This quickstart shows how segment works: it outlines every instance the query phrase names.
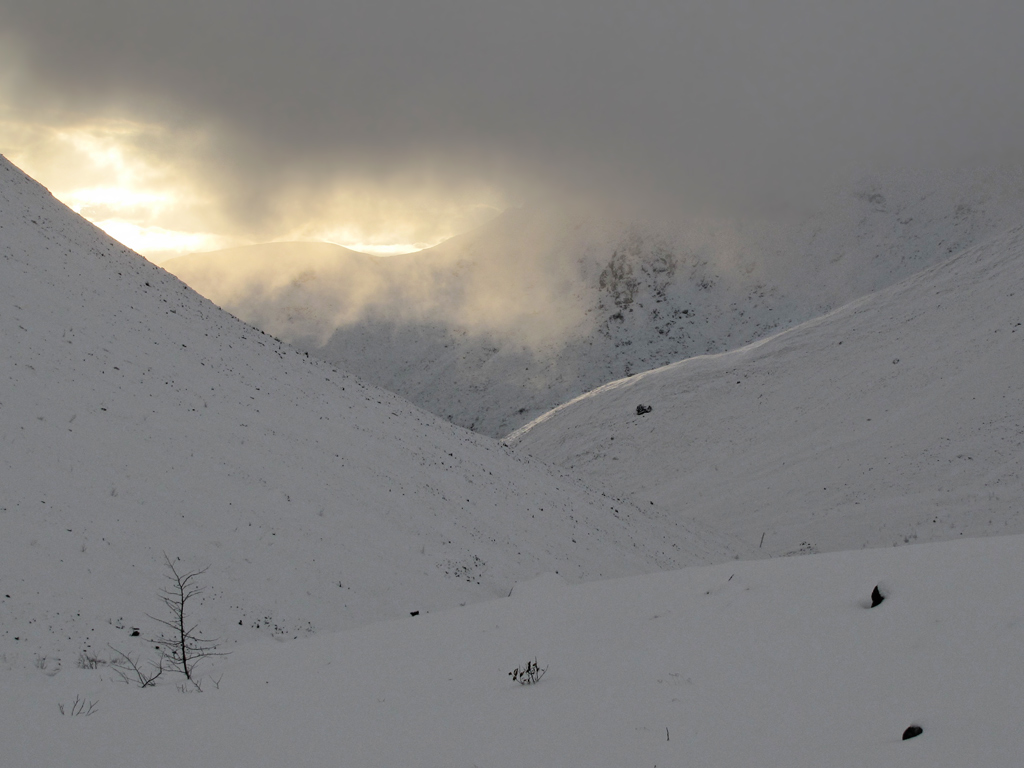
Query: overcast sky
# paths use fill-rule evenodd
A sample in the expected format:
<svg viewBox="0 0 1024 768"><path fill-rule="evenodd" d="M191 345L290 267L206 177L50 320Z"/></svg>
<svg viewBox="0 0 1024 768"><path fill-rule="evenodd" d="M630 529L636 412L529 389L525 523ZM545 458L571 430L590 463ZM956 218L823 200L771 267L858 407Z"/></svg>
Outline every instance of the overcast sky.
<svg viewBox="0 0 1024 768"><path fill-rule="evenodd" d="M60 191L85 190L78 206L97 219L117 217L179 233L207 233L240 242L300 236L383 244L432 242L506 206L568 200L665 209L706 203L730 211L781 198L808 199L820 183L857 170L897 163L918 165L1018 159L1024 149L1024 3L1019 0L738 0L609 2L605 0L173 0L0 0L0 150ZM120 184L135 191L121 200L109 188Z"/></svg>

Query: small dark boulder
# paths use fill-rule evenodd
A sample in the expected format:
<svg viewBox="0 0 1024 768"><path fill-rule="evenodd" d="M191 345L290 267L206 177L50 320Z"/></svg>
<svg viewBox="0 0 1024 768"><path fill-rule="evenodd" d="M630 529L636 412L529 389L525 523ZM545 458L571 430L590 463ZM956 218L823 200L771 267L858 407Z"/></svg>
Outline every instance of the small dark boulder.
<svg viewBox="0 0 1024 768"><path fill-rule="evenodd" d="M644 415L651 412L653 410L652 406L646 406L641 404L636 407L636 415Z"/></svg>
<svg viewBox="0 0 1024 768"><path fill-rule="evenodd" d="M920 726L916 725L911 725L903 732L902 740L907 740L918 736L922 734L923 730Z"/></svg>
<svg viewBox="0 0 1024 768"><path fill-rule="evenodd" d="M886 598L880 591L878 586L876 585L873 590L871 597L871 608L878 606Z"/></svg>

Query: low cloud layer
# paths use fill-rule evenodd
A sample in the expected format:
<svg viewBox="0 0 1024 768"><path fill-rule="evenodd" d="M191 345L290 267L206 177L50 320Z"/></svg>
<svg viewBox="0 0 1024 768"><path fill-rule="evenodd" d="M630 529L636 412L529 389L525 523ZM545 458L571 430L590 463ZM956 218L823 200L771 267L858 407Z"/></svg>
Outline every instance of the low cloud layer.
<svg viewBox="0 0 1024 768"><path fill-rule="evenodd" d="M511 204L571 199L664 213L700 205L730 211L803 201L837 176L895 164L930 166L1021 157L1024 141L1024 6L1014 0L857 2L719 0L703 2L451 2L215 0L143 3L119 0L85 4L68 0L0 0L1 93L8 122L67 130L116 119L154 128L133 138L132 150L152 165L174 164L173 186L206 201L203 227L239 241L335 234L334 240L431 242ZM7 135L3 147L27 152Z"/></svg>

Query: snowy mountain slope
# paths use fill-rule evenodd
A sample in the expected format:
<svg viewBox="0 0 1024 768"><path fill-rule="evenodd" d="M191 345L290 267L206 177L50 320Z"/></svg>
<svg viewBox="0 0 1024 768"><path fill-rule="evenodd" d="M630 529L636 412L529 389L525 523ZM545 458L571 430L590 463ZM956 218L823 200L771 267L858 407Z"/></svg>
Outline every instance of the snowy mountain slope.
<svg viewBox="0 0 1024 768"><path fill-rule="evenodd" d="M252 643L210 666L203 694L181 694L169 683L141 691L112 681L109 669L68 670L50 678L36 669L5 675L5 696L0 697L0 733L6 762L19 768L206 765L283 766L592 766L760 766L766 768L1002 768L1018 764L1024 749L1024 665L1020 651L1024 630L1024 593L1019 587L1024 538L1016 536L720 565L568 586L546 577L518 586L510 598L288 643ZM507 673L533 656L548 670L537 685L518 686ZM60 717L58 704L69 707L76 696L97 706L91 717ZM880 581L887 599L868 610L870 592ZM911 724L924 729L915 739L900 739Z"/></svg>
<svg viewBox="0 0 1024 768"><path fill-rule="evenodd" d="M562 406L509 436L508 443L640 503L712 523L769 555L856 548L1024 531L1024 229L1018 227L892 286L790 330L730 353L693 359L611 383ZM639 404L652 407L652 413L636 415Z"/></svg>
<svg viewBox="0 0 1024 768"><path fill-rule="evenodd" d="M0 159L0 656L7 664L30 665L37 654L68 665L81 650L137 642L129 634L159 608L155 591L164 584L163 553L180 558L187 568L209 566L204 620L228 645L255 636L291 637L508 593L515 581L553 570L574 581L724 559L733 554L728 544L626 504L613 503L538 463L514 456L498 443L462 430L246 326L79 218L5 160Z"/></svg>
<svg viewBox="0 0 1024 768"><path fill-rule="evenodd" d="M456 423L493 436L503 435L563 402L611 380L693 356L732 350L891 284L1019 222L1024 206L1024 175L1017 171L966 170L942 173L896 173L864 179L824 197L814 214L728 220L689 219L670 226L512 209L481 228L416 255L345 262L343 269L322 264L317 245L282 244L188 257L165 265L197 290L244 319L327 360L334 361ZM242 278L227 280L226 261ZM240 264L242 253L253 253L251 264Z"/></svg>

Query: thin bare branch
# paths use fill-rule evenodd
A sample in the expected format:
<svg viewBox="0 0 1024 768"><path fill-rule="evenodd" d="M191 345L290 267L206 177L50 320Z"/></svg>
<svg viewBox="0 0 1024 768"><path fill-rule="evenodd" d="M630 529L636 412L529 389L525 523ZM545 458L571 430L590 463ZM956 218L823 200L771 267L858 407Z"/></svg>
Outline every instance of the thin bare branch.
<svg viewBox="0 0 1024 768"><path fill-rule="evenodd" d="M149 662L153 672L145 672L137 661L128 654L121 651L108 644L108 646L118 657L110 662L110 665L126 684L136 684L141 688L154 686L157 679L162 675L165 670L163 654L157 662Z"/></svg>
<svg viewBox="0 0 1024 768"><path fill-rule="evenodd" d="M75 701L71 703L67 711L62 703L58 703L58 708L61 715L69 714L71 716L89 716L95 713L98 701L87 701L76 695Z"/></svg>

